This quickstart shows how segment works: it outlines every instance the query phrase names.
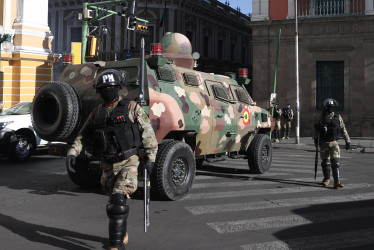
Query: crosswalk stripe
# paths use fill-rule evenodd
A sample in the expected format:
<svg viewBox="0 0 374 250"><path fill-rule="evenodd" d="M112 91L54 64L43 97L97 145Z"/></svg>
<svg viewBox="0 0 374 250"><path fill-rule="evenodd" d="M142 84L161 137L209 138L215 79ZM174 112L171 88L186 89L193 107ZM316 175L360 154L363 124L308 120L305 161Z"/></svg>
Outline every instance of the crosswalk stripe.
<svg viewBox="0 0 374 250"><path fill-rule="evenodd" d="M315 197L300 198L284 199L265 201L255 202L239 203L223 204L213 205L195 206L185 207L190 213L196 215L209 214L223 212L245 211L252 210L272 208L287 207L294 206L307 205L328 204L345 202L352 201L357 201L368 200L373 199L374 195L374 191L369 193L353 194L348 195ZM330 190L328 189L320 189L323 190ZM343 188L345 188L349 185L347 185Z"/></svg>
<svg viewBox="0 0 374 250"><path fill-rule="evenodd" d="M278 167L276 166L272 166L275 168L272 168L268 171L274 171L272 170L279 172L283 172L300 173L309 173L313 172L314 174L314 169L299 169L291 168L287 168L281 167L280 169L278 165Z"/></svg>
<svg viewBox="0 0 374 250"><path fill-rule="evenodd" d="M255 176L256 177L263 177L278 176L291 175L286 173L281 173L274 171L259 175L260 174L245 174L247 175L239 174L220 173L205 171L198 170L198 175L196 175L195 180L204 180L215 179L232 178L243 179L247 178L249 179ZM208 174L214 174L214 176L210 175ZM208 175L203 175L206 174Z"/></svg>
<svg viewBox="0 0 374 250"><path fill-rule="evenodd" d="M186 200L212 199L221 198L227 198L247 196L260 195L284 194L304 192L316 192L318 191L322 192L331 190L325 188L321 188L321 186L302 186L300 187L279 188L267 189L261 189L237 191L216 192L212 193L192 193L187 195L185 199ZM360 183L358 184L348 184L344 186L344 189L348 189L365 188L370 187L374 185L365 183Z"/></svg>
<svg viewBox="0 0 374 250"><path fill-rule="evenodd" d="M327 212L305 213L307 214L297 215L280 216L261 218L249 220L230 221L224 222L217 222L207 223L207 225L216 231L221 234L228 233L232 233L244 231L257 230L269 229L276 228L297 226L310 224L314 223L318 223L334 221L354 219L354 218L369 217L374 215L374 210L372 206L368 208L344 209Z"/></svg>
<svg viewBox="0 0 374 250"><path fill-rule="evenodd" d="M267 242L254 244L243 245L240 247L244 250L267 250L280 249L284 250L295 249L301 249L305 250L314 249L341 249L343 248L365 246L365 245L374 244L374 228L367 228L369 229L353 231L341 233L329 234L328 236L324 235L291 239L290 240L278 241Z"/></svg>
<svg viewBox="0 0 374 250"><path fill-rule="evenodd" d="M282 180L278 179L261 180L261 177L255 177L252 179L245 180L241 181L230 182L208 183L197 183L193 184L193 189L191 190L198 189L210 188L225 187L234 187L247 186L260 185L264 185L282 183L286 183L293 184L291 183L300 184L304 184L307 182L309 182L313 184L316 184L316 180L313 178L300 178L280 179ZM303 183L298 183L301 182Z"/></svg>

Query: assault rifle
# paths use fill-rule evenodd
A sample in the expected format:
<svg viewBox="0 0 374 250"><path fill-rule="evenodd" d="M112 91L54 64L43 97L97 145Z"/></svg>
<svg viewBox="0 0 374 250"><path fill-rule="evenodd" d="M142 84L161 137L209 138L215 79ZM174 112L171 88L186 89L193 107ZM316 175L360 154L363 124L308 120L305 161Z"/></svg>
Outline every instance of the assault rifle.
<svg viewBox="0 0 374 250"><path fill-rule="evenodd" d="M144 232L147 232L147 228L148 228L150 224L149 217L149 213L150 195L150 182L148 172L148 171L144 166Z"/></svg>
<svg viewBox="0 0 374 250"><path fill-rule="evenodd" d="M319 145L319 134L318 132L315 143L316 148L315 163L315 176L314 176L316 180L316 178L318 165L318 161Z"/></svg>

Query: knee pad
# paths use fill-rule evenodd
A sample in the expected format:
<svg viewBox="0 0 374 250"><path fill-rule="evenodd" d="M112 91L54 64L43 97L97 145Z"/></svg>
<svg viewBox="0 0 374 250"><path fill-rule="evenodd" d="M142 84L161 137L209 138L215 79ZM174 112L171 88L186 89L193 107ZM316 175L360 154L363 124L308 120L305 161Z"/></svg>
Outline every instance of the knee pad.
<svg viewBox="0 0 374 250"><path fill-rule="evenodd" d="M325 168L329 168L330 167L330 163L329 160L326 159L321 162L321 166Z"/></svg>
<svg viewBox="0 0 374 250"><path fill-rule="evenodd" d="M334 168L339 168L340 164L339 165L338 159L334 158L335 159L331 159L331 167Z"/></svg>
<svg viewBox="0 0 374 250"><path fill-rule="evenodd" d="M106 209L108 217L114 219L122 219L128 216L129 209L126 203L126 201L127 197L125 195L115 193L117 194L113 194L110 198L109 205L108 203Z"/></svg>

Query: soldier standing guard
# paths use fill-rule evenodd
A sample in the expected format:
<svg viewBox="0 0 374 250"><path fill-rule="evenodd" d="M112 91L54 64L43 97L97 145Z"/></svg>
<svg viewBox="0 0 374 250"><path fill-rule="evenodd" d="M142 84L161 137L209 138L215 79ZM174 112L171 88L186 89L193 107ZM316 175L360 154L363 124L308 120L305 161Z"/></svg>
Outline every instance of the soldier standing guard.
<svg viewBox="0 0 374 250"><path fill-rule="evenodd" d="M106 211L109 218L109 232L110 250L114 249L123 250L128 240L127 227L127 219L129 212L129 207L126 202L130 195L136 191L139 160L139 149L143 148L145 152L145 156L144 167L148 170L150 175L153 168L156 156L158 144L153 129L150 124L148 116L142 107L135 102L126 98L122 98L118 93L124 80L122 76L118 71L111 69L106 69L98 77L94 86L96 90L100 95L104 102L92 111L67 154L66 164L70 171L75 172L75 160L82 150L83 146L87 143L91 142L94 146L94 154L100 157L102 170L101 185L105 193L110 196L109 201L106 207Z"/></svg>
<svg viewBox="0 0 374 250"><path fill-rule="evenodd" d="M274 108L274 111L273 116L275 120L274 135L275 142L279 142L280 138L281 121L281 117L282 113L281 109L279 109L277 103Z"/></svg>
<svg viewBox="0 0 374 250"><path fill-rule="evenodd" d="M330 166L331 166L334 182L334 189L340 188L344 186L341 182L340 178L339 167L340 166L338 160L340 157L340 150L338 142L337 142L341 134L342 133L346 142L346 150L348 150L350 145L350 138L345 127L343 120L339 114L334 113L334 109L338 104L334 99L328 98L323 102L323 106L324 110L321 114L317 115L314 126L313 135L314 141L316 145L318 142L317 138L319 134L319 142L320 153L322 160L321 166L324 178L321 184L325 187L329 185L330 181Z"/></svg>
<svg viewBox="0 0 374 250"><path fill-rule="evenodd" d="M290 132L291 128L291 122L293 119L293 111L290 104L287 104L285 108L282 109L281 124L282 122L283 131L283 135L282 139L289 139Z"/></svg>

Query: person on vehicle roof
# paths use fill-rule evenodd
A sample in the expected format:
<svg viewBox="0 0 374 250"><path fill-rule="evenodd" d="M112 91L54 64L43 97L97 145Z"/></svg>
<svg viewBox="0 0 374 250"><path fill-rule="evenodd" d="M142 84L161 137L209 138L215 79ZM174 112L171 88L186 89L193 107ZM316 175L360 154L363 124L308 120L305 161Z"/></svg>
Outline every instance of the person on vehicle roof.
<svg viewBox="0 0 374 250"><path fill-rule="evenodd" d="M109 232L110 250L116 249L120 250L125 249L125 245L128 241L127 224L127 219L129 212L129 207L126 200L136 191L138 184L137 178L140 152L140 149L144 149L145 155L143 166L148 170L150 175L153 168L158 148L158 144L147 114L141 106L127 98L119 96L119 90L124 80L122 76L118 71L111 69L106 69L98 76L94 86L96 90L100 95L104 102L92 111L88 118L68 152L66 162L68 170L74 173L77 170L75 164L76 158L81 152L83 147L88 143L92 143L93 147L93 153L100 158L102 171L101 184L104 193L110 196L106 209L107 214L109 218Z"/></svg>
<svg viewBox="0 0 374 250"><path fill-rule="evenodd" d="M322 160L321 165L324 178L323 179L322 184L325 188L329 185L330 181L330 165L334 181L334 189L341 188L344 186L341 182L339 169L340 165L338 161L340 157L340 150L338 140L342 132L345 139L346 143L345 149L348 150L350 145L350 138L346 129L342 118L339 114L335 113L335 109L338 105L337 101L331 98L329 98L323 101L323 112L317 115L313 129L313 136L316 147L319 146L320 150L320 155ZM319 135L319 140L317 139Z"/></svg>

